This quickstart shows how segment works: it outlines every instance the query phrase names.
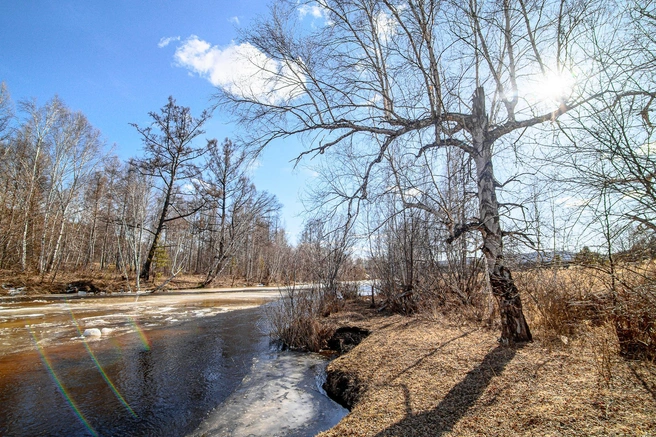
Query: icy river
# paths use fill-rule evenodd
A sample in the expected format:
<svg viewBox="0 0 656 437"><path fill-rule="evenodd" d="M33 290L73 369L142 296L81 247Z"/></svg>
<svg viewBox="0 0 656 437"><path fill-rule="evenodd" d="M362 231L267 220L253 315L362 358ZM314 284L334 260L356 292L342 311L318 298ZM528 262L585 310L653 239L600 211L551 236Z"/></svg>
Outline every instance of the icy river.
<svg viewBox="0 0 656 437"><path fill-rule="evenodd" d="M335 425L347 411L327 398L321 387L327 362L319 355L278 351L270 345L266 332L265 305L279 296L276 290L183 292L154 295L129 295L98 297L58 296L36 299L0 298L0 436L7 436L265 436L312 436Z"/></svg>

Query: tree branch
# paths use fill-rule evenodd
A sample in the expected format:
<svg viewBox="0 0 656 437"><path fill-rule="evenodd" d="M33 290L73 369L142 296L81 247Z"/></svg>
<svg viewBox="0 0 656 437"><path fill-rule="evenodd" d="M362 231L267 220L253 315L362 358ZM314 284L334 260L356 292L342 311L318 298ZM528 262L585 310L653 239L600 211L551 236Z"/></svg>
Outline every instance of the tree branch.
<svg viewBox="0 0 656 437"><path fill-rule="evenodd" d="M452 235L447 238L446 241L449 244L451 244L463 234L473 230L482 230L483 224L479 221L475 221L477 222L472 222L458 225L454 226L453 230Z"/></svg>
<svg viewBox="0 0 656 437"><path fill-rule="evenodd" d="M417 158L421 157L423 153L427 150L434 148L446 147L451 146L459 148L469 154L474 154L475 152L474 148L470 146L464 141L452 138L441 140L426 145L421 147L416 157Z"/></svg>

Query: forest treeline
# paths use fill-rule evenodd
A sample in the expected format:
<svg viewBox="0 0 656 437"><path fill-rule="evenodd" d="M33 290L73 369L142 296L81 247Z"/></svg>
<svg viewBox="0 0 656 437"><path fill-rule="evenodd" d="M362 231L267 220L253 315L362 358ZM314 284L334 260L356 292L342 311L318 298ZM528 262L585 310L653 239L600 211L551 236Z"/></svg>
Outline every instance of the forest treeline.
<svg viewBox="0 0 656 437"><path fill-rule="evenodd" d="M309 232L298 247L291 247L280 221L281 206L274 195L254 187L249 168L253 157L248 148L228 140L207 139L202 128L210 113L205 112L195 119L188 108L180 106L171 98L161 109L150 114L152 123L145 127L135 126L135 137L140 135L143 142L143 154L124 161L108 152L100 131L93 127L85 115L69 108L58 96L40 104L33 99L13 103L7 87L3 82L0 97L1 131L0 172L0 269L37 275L43 280L54 280L59 273L84 272L109 272L122 276L129 287L141 287L154 276L164 280L181 273L198 275L200 284L206 286L217 283L280 283L292 280L305 280L310 270L301 252L309 252Z"/></svg>

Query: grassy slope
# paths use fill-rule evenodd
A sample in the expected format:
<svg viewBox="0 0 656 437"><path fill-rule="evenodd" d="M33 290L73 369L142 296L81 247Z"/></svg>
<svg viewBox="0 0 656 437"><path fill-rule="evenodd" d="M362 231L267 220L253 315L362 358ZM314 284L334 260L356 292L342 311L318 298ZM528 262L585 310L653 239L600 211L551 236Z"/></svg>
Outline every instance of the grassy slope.
<svg viewBox="0 0 656 437"><path fill-rule="evenodd" d="M444 319L429 320L416 317L380 316L360 305L355 312L337 314L334 321L339 324L370 328L374 332L352 351L331 363L330 368L349 372L358 378L365 390L352 412L335 427L320 436L513 436L656 435L656 364L641 362L628 362L614 355L601 356L598 348L591 347L603 333L591 330L589 335L557 345L541 341L538 333L536 342L519 349L500 347L496 341L496 332ZM603 377L609 370L612 377L608 385Z"/></svg>

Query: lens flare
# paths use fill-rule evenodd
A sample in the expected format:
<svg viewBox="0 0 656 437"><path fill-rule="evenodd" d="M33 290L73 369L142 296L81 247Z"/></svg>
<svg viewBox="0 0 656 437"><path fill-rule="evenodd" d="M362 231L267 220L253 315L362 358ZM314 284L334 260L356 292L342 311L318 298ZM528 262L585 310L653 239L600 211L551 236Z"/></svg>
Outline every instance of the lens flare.
<svg viewBox="0 0 656 437"><path fill-rule="evenodd" d="M39 344L31 325L25 325L31 335L41 359L48 372L55 383L60 392L63 396L78 418L93 436L98 436L98 434L89 423L77 406L56 374L44 350Z"/></svg>
<svg viewBox="0 0 656 437"><path fill-rule="evenodd" d="M83 343L87 351L99 372L116 397L134 418L137 418L137 415L117 389L98 361L95 355L89 346L85 338ZM82 333L78 323L70 307L68 309L79 336L82 336Z"/></svg>
<svg viewBox="0 0 656 437"><path fill-rule="evenodd" d="M139 336L142 342L143 346L145 350L150 351L151 347L150 343L143 330L138 324L134 318L130 317L128 317L128 321L129 320L131 325L132 325Z"/></svg>

